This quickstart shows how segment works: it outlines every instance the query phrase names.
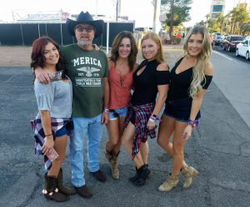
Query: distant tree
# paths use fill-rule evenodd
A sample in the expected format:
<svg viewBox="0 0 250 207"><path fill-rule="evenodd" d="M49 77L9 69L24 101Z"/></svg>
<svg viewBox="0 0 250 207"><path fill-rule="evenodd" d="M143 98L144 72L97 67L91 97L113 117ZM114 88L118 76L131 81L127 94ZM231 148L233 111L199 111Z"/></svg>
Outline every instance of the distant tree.
<svg viewBox="0 0 250 207"><path fill-rule="evenodd" d="M190 16L189 12L191 8L189 5L192 3L192 0L161 0L161 4L167 11L166 16L167 18L165 22L168 27L169 25L169 34L172 40L172 36L173 28L174 26L178 26L182 23L190 20Z"/></svg>
<svg viewBox="0 0 250 207"><path fill-rule="evenodd" d="M242 26L250 20L249 14L246 9L246 7L236 7L226 15L224 17L222 13L218 13L216 17L217 18L211 18L211 17L208 13L206 16L206 25L208 26L209 32L218 32L230 34L239 34L243 33L244 28L246 27Z"/></svg>
<svg viewBox="0 0 250 207"><path fill-rule="evenodd" d="M240 34L241 32L241 28L243 24L249 21L250 17L250 16L248 12L246 7L235 7L229 14L231 22L231 26L230 33L235 34Z"/></svg>
<svg viewBox="0 0 250 207"><path fill-rule="evenodd" d="M250 34L250 22L246 22L248 23L244 23L241 27L242 35L243 35L247 34L245 33Z"/></svg>
<svg viewBox="0 0 250 207"><path fill-rule="evenodd" d="M218 31L218 27L217 22L215 19L211 18L210 17L207 21L208 29L210 33L217 32Z"/></svg>
<svg viewBox="0 0 250 207"><path fill-rule="evenodd" d="M225 25L225 19L226 19L224 15L222 14L224 13L218 13L216 17L216 21L217 25L218 28L220 33L222 33L223 30Z"/></svg>
<svg viewBox="0 0 250 207"><path fill-rule="evenodd" d="M196 26L200 25L198 26L204 26L205 27L206 26L206 22L203 20L199 22L194 25Z"/></svg>

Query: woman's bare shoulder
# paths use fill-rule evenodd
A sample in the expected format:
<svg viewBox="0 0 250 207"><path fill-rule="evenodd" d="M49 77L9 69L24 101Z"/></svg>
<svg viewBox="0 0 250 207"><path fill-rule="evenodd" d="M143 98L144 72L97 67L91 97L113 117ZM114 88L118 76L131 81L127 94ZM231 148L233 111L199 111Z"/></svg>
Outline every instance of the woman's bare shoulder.
<svg viewBox="0 0 250 207"><path fill-rule="evenodd" d="M168 71L169 69L169 67L166 62L164 62L160 63L157 67L157 71Z"/></svg>
<svg viewBox="0 0 250 207"><path fill-rule="evenodd" d="M213 76L213 66L211 62L210 61L206 64L205 69L205 75Z"/></svg>

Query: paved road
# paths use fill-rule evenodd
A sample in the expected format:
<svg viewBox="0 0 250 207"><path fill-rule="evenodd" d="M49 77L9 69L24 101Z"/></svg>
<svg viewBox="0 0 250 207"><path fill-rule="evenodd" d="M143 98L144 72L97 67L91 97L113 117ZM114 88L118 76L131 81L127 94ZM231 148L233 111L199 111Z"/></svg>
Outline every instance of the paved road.
<svg viewBox="0 0 250 207"><path fill-rule="evenodd" d="M120 158L121 180L117 181L108 176L108 181L104 184L98 182L86 172L88 184L95 194L92 199L84 199L76 195L71 197L70 201L62 206L114 207L119 206L180 207L192 207L196 206L203 207L250 207L250 167L250 130L248 126L222 89L229 87L223 85L222 79L243 83L248 77L242 74L242 80L238 80L235 74L235 70L245 70L241 64L239 68L230 68L231 63L227 65L219 55L214 53L212 58L215 68L215 77L210 88L210 92L206 94L202 111L201 128L193 134L186 147L186 161L197 168L200 172L193 187L188 190L182 190L183 177L179 186L169 193L158 192L157 188L165 179L171 168L172 160L157 145L155 140L149 140L150 150L149 165L152 173L146 185L140 188L132 186L128 181L128 177L134 173L134 168L132 162L126 154L123 147ZM42 176L43 174L42 159L37 159L33 151L33 140L29 124L29 120L33 118L37 111L32 85L32 76L28 68L7 68L0 68L0 167L0 206L19 207L54 206L63 205L45 200L41 193L43 182ZM180 54L180 49L168 47L166 53L169 65L172 66ZM70 185L69 160L64 165L66 183ZM101 167L107 174L110 172L107 161L102 155L101 162ZM103 135L102 150L104 147L107 137L106 130ZM226 92L235 90L235 86L230 88ZM242 99L246 97L238 97Z"/></svg>
<svg viewBox="0 0 250 207"><path fill-rule="evenodd" d="M224 51L222 47L218 46L216 46L215 50L220 53L225 55L226 56L230 59L234 59L245 63L250 64L250 63L249 59L248 62L245 58L245 57L240 56L236 57L235 53L233 50L232 52Z"/></svg>
<svg viewBox="0 0 250 207"><path fill-rule="evenodd" d="M235 56L235 53L223 51L220 47L213 54L212 59L215 69L214 81L215 83L241 116L248 126L250 127L250 93L249 88L250 90L250 61L246 61L244 58Z"/></svg>

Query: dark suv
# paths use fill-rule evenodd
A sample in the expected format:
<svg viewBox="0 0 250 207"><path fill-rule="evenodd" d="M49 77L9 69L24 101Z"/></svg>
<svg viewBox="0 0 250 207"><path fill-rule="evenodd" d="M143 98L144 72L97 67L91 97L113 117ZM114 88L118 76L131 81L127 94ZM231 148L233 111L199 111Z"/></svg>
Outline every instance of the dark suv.
<svg viewBox="0 0 250 207"><path fill-rule="evenodd" d="M239 35L229 35L223 42L223 46L222 44L223 49L228 51L229 52L234 51L236 50L236 46L242 41L243 41L244 37Z"/></svg>

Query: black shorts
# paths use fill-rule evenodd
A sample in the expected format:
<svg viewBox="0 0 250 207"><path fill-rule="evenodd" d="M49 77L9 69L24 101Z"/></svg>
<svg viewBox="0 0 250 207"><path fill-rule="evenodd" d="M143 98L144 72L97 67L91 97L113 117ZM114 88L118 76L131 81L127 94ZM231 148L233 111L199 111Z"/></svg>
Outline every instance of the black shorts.
<svg viewBox="0 0 250 207"><path fill-rule="evenodd" d="M164 115L171 117L177 120L177 121L184 122L188 122L188 121L190 117L191 108L192 104L192 99L188 98L187 99L173 100L169 101L168 99L166 102L164 111ZM199 111L195 119L198 120L201 116Z"/></svg>

